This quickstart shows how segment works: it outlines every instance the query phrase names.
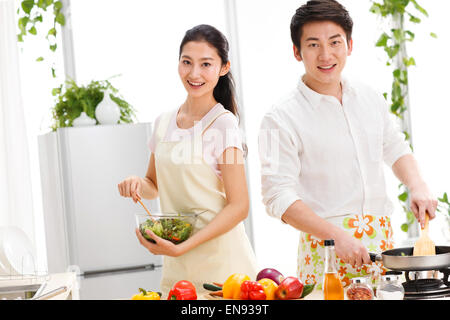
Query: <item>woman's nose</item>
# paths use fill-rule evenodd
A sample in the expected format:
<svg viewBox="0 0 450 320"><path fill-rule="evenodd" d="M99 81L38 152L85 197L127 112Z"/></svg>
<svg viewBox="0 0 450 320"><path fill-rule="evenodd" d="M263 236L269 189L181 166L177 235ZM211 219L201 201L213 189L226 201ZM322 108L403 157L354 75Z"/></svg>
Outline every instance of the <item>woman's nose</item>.
<svg viewBox="0 0 450 320"><path fill-rule="evenodd" d="M190 70L189 75L193 78L198 77L200 74L200 68L197 66L193 65L191 69Z"/></svg>

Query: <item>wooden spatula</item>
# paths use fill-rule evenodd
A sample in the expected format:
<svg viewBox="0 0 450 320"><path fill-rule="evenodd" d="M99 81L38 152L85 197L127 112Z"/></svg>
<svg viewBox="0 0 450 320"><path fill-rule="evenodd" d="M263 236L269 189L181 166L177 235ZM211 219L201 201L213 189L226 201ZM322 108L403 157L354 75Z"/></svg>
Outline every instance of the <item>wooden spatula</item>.
<svg viewBox="0 0 450 320"><path fill-rule="evenodd" d="M414 246L413 252L413 256L425 256L434 255L436 254L435 245L433 241L429 238L428 234L429 216L427 212L425 215L425 220L424 229L421 230L421 236L416 242Z"/></svg>

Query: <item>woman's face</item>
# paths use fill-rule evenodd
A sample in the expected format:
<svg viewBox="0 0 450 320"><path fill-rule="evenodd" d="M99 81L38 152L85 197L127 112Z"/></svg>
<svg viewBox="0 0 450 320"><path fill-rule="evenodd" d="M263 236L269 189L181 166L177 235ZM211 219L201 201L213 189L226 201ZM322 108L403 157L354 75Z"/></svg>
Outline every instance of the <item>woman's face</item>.
<svg viewBox="0 0 450 320"><path fill-rule="evenodd" d="M212 95L214 89L218 82L220 76L227 74L229 70L229 62L222 66L222 61L215 48L205 41L189 41L183 47L180 57L178 70L180 78L190 97L201 97L210 94Z"/></svg>

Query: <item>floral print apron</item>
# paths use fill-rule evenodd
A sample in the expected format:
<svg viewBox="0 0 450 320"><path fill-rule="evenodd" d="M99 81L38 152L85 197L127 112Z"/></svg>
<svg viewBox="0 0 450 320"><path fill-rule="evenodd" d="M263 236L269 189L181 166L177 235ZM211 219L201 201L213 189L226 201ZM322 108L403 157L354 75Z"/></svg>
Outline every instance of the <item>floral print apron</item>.
<svg viewBox="0 0 450 320"><path fill-rule="evenodd" d="M330 222L336 225L358 240L362 241L369 252L378 253L394 248L392 227L389 216L380 216L364 214L365 215L347 215L326 219ZM325 258L324 241L316 238L310 234L301 232L298 250L298 262L297 273L299 278L306 284L311 284L316 283L315 289L320 290L322 289L323 274ZM372 283L376 283L381 275L386 273L386 269L381 262L376 262L369 265L365 265L358 267L347 264L337 257L336 260L336 267L342 283L344 287L349 285L353 277L369 277L372 281Z"/></svg>

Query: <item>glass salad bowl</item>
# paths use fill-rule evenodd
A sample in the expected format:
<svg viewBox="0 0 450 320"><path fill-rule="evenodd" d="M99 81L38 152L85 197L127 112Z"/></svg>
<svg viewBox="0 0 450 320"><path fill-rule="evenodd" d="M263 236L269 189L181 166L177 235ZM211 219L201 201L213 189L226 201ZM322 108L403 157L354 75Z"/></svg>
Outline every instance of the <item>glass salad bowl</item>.
<svg viewBox="0 0 450 320"><path fill-rule="evenodd" d="M150 230L158 236L175 244L178 244L188 239L192 234L197 218L199 214L191 213L152 213L150 217L147 213L139 213L135 214L137 226L144 238L153 243L155 242L146 232L146 230Z"/></svg>

